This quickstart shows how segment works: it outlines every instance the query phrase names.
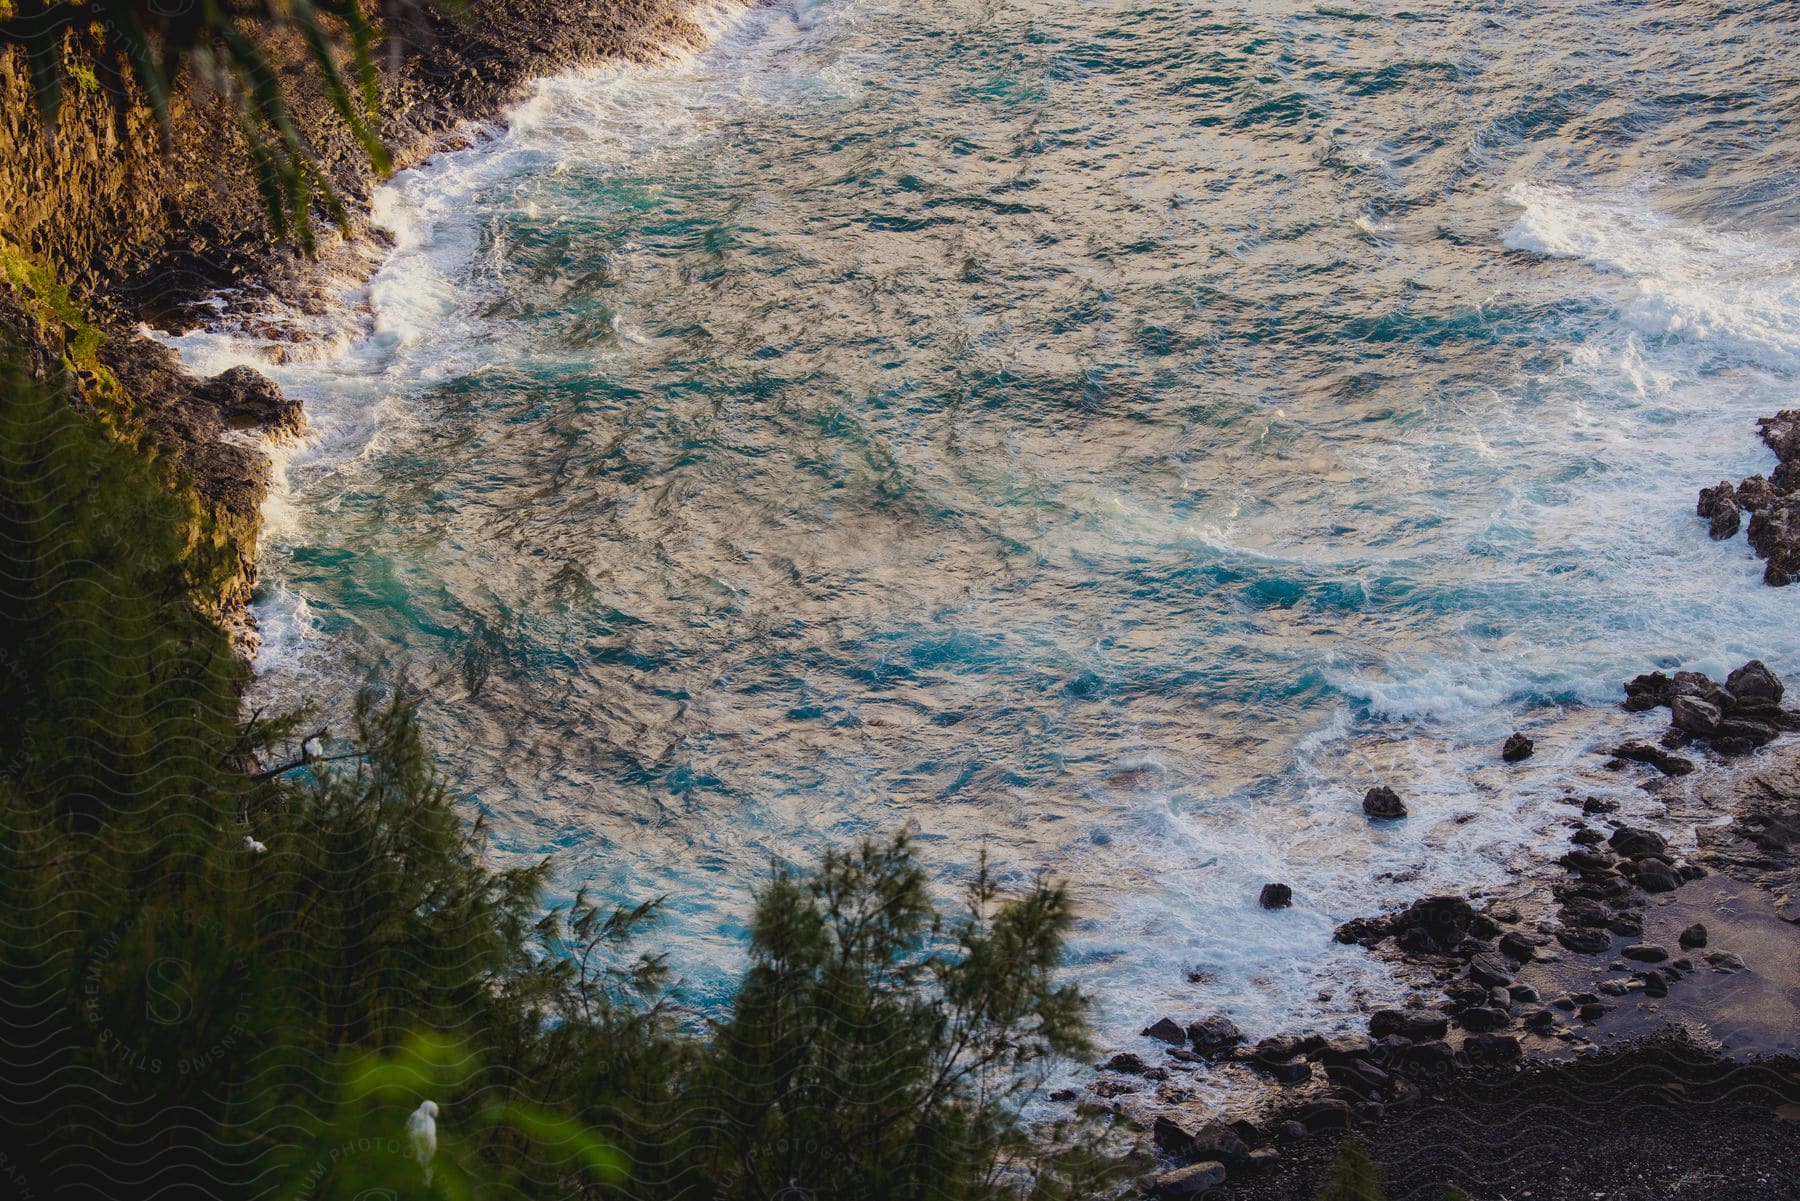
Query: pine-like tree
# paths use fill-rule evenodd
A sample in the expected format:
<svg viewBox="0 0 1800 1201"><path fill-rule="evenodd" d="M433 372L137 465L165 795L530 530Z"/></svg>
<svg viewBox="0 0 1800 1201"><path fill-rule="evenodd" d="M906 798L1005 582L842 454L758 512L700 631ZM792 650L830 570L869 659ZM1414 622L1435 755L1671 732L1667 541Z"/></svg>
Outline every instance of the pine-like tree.
<svg viewBox="0 0 1800 1201"><path fill-rule="evenodd" d="M1353 1135L1343 1139L1324 1187L1317 1196L1316 1201L1384 1201L1379 1171L1364 1146Z"/></svg>

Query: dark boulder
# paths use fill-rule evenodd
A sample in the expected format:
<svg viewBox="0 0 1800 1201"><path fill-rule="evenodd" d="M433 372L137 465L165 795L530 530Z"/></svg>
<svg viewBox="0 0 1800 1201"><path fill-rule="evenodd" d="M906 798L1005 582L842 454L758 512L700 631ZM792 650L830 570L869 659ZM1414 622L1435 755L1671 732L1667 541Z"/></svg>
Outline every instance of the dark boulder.
<svg viewBox="0 0 1800 1201"><path fill-rule="evenodd" d="M1800 571L1800 501L1790 497L1755 512L1748 526L1748 540L1755 552L1766 561L1764 581L1771 586L1786 586Z"/></svg>
<svg viewBox="0 0 1800 1201"><path fill-rule="evenodd" d="M1513 974L1499 957L1489 954L1478 954L1470 960L1468 971L1470 978L1483 986L1504 988L1513 982Z"/></svg>
<svg viewBox="0 0 1800 1201"><path fill-rule="evenodd" d="M1471 981L1456 981L1446 985L1444 991L1451 1000L1456 1009L1487 1004L1491 996L1491 988Z"/></svg>
<svg viewBox="0 0 1800 1201"><path fill-rule="evenodd" d="M1760 701L1778 705L1783 698L1785 689L1781 680L1760 660L1751 660L1728 675L1726 686L1739 703Z"/></svg>
<svg viewBox="0 0 1800 1201"><path fill-rule="evenodd" d="M1604 875L1614 871L1617 861L1615 857L1605 852L1585 847L1578 847L1559 858L1558 862L1569 870L1588 875Z"/></svg>
<svg viewBox="0 0 1800 1201"><path fill-rule="evenodd" d="M1671 707L1671 723L1675 728L1699 737L1710 737L1717 732L1724 717L1724 712L1720 706L1696 696L1682 695L1674 698Z"/></svg>
<svg viewBox="0 0 1800 1201"><path fill-rule="evenodd" d="M1111 1057L1103 1066L1105 1070L1129 1074L1143 1074L1148 1066L1139 1056L1129 1052L1121 1052Z"/></svg>
<svg viewBox="0 0 1800 1201"><path fill-rule="evenodd" d="M1472 1034L1465 1040L1463 1051L1471 1063L1496 1064L1515 1062L1522 1057L1522 1048L1518 1038L1512 1035L1494 1033Z"/></svg>
<svg viewBox="0 0 1800 1201"><path fill-rule="evenodd" d="M1733 499L1721 498L1710 518L1708 532L1711 539L1717 541L1727 540L1735 537L1741 527L1742 519L1742 511Z"/></svg>
<svg viewBox="0 0 1800 1201"><path fill-rule="evenodd" d="M1727 478L1714 487L1704 487L1699 490L1696 511L1697 517L1706 518L1711 516L1719 499L1728 498L1735 504L1736 487Z"/></svg>
<svg viewBox="0 0 1800 1201"><path fill-rule="evenodd" d="M1510 1024L1511 1018L1506 1010L1490 1006L1469 1008L1458 1016L1458 1023L1467 1030L1475 1032L1490 1031L1502 1029Z"/></svg>
<svg viewBox="0 0 1800 1201"><path fill-rule="evenodd" d="M1576 896L1565 900L1562 907L1562 920L1566 926L1590 928L1605 927L1614 917L1613 911L1603 904L1590 898Z"/></svg>
<svg viewBox="0 0 1800 1201"><path fill-rule="evenodd" d="M1476 916L1473 906L1464 898L1451 896L1432 896L1415 901L1409 908L1394 917L1393 924L1400 929L1422 928L1431 932L1440 943L1454 944L1459 939L1448 937L1453 933L1459 936L1471 929Z"/></svg>
<svg viewBox="0 0 1800 1201"><path fill-rule="evenodd" d="M1252 1059L1251 1066L1281 1083L1290 1085L1304 1083L1312 1078L1313 1072L1312 1064L1302 1058L1291 1058L1287 1059L1271 1058L1258 1055Z"/></svg>
<svg viewBox="0 0 1800 1201"><path fill-rule="evenodd" d="M1626 958L1641 962L1656 963L1668 959L1668 953L1665 948L1657 944L1645 943L1639 943L1626 946L1621 953Z"/></svg>
<svg viewBox="0 0 1800 1201"><path fill-rule="evenodd" d="M1598 954L1609 950L1612 945L1612 936L1604 931L1565 927L1556 932L1557 939L1566 948L1577 953Z"/></svg>
<svg viewBox="0 0 1800 1201"><path fill-rule="evenodd" d="M1534 752L1534 741L1522 733L1515 731L1506 740L1502 749L1502 760L1508 762L1518 762L1529 758Z"/></svg>
<svg viewBox="0 0 1800 1201"><path fill-rule="evenodd" d="M236 366L205 380L194 389L195 398L216 408L226 424L233 428L256 428L278 435L297 435L302 431L304 423L300 402L286 397L274 382L247 366Z"/></svg>
<svg viewBox="0 0 1800 1201"><path fill-rule="evenodd" d="M1782 410L1772 417L1758 419L1757 423L1762 439L1783 463L1800 456L1800 410Z"/></svg>
<svg viewBox="0 0 1800 1201"><path fill-rule="evenodd" d="M1441 1038L1448 1030L1448 1018L1439 1011L1424 1009L1388 1009L1378 1011L1371 1015L1369 1027L1372 1036L1378 1039L1388 1035L1398 1035L1414 1040Z"/></svg>
<svg viewBox="0 0 1800 1201"><path fill-rule="evenodd" d="M1339 1035L1326 1040L1312 1055L1326 1065L1367 1058L1373 1053L1373 1045L1368 1038L1357 1035Z"/></svg>
<svg viewBox="0 0 1800 1201"><path fill-rule="evenodd" d="M1282 883L1268 883L1263 885L1259 897L1259 905L1266 910L1278 909L1292 906L1292 890L1289 885Z"/></svg>
<svg viewBox="0 0 1800 1201"><path fill-rule="evenodd" d="M1215 1162L1199 1162L1156 1176L1152 1187L1156 1197L1163 1201L1187 1201L1192 1198L1199 1198L1222 1186L1228 1177L1225 1165Z"/></svg>
<svg viewBox="0 0 1800 1201"><path fill-rule="evenodd" d="M1722 685L1700 672L1680 671L1671 678L1671 701L1675 698L1685 696L1697 697L1723 709L1730 707L1735 698Z"/></svg>
<svg viewBox="0 0 1800 1201"><path fill-rule="evenodd" d="M1533 936L1516 931L1509 931L1499 939L1499 950L1514 959L1522 961L1529 961L1535 958L1536 948L1542 945L1542 941Z"/></svg>
<svg viewBox="0 0 1800 1201"><path fill-rule="evenodd" d="M1722 481L1717 487L1701 489L1697 510L1698 516L1709 520L1709 536L1715 540L1724 540L1733 537L1739 530L1742 518L1742 511L1735 494L1735 488L1727 481Z"/></svg>
<svg viewBox="0 0 1800 1201"><path fill-rule="evenodd" d="M1391 788L1379 785L1369 789L1363 799L1362 806L1364 813L1370 817L1383 820L1388 820L1404 818L1408 815L1407 809L1397 794Z"/></svg>
<svg viewBox="0 0 1800 1201"><path fill-rule="evenodd" d="M1403 1074L1414 1078L1439 1079L1447 1077L1455 1071L1456 1065L1454 1049L1447 1043L1441 1040L1431 1040L1418 1043L1408 1048L1398 1059L1397 1065Z"/></svg>
<svg viewBox="0 0 1800 1201"><path fill-rule="evenodd" d="M1621 759L1650 764L1667 776L1680 776L1691 773L1695 768L1692 761L1673 754L1661 748L1638 742L1628 742L1615 747L1612 753Z"/></svg>
<svg viewBox="0 0 1800 1201"><path fill-rule="evenodd" d="M1179 1046L1187 1041L1186 1033L1181 1026L1168 1017L1164 1017L1139 1032L1144 1036L1154 1038L1164 1042Z"/></svg>
<svg viewBox="0 0 1800 1201"><path fill-rule="evenodd" d="M1641 858L1648 855L1666 855L1668 850L1666 840L1656 831L1645 828L1624 826L1614 831L1608 841L1617 853L1628 858Z"/></svg>
<svg viewBox="0 0 1800 1201"><path fill-rule="evenodd" d="M1669 704L1672 693L1672 680L1661 671L1636 676L1623 685L1626 696L1624 707L1629 711L1640 712Z"/></svg>
<svg viewBox="0 0 1800 1201"><path fill-rule="evenodd" d="M1370 947L1374 947L1391 933L1390 923L1384 918L1355 918L1339 925L1334 931L1334 941L1345 944L1358 944Z"/></svg>
<svg viewBox="0 0 1800 1201"><path fill-rule="evenodd" d="M1381 1099L1392 1091L1393 1080L1390 1074L1370 1061L1362 1060L1327 1066L1326 1073L1329 1079L1338 1089L1347 1092L1364 1101Z"/></svg>
<svg viewBox="0 0 1800 1201"><path fill-rule="evenodd" d="M1637 883L1645 892L1660 893L1672 891L1679 887L1683 878L1672 868L1658 859L1646 858L1640 862L1637 878Z"/></svg>
<svg viewBox="0 0 1800 1201"><path fill-rule="evenodd" d="M1694 923L1682 931L1679 937L1679 945L1685 949L1692 949L1706 947L1708 939L1708 932L1706 926L1700 923Z"/></svg>
<svg viewBox="0 0 1800 1201"><path fill-rule="evenodd" d="M1743 510L1753 513L1761 511L1781 502L1786 495L1769 480L1760 474L1745 478L1738 486L1735 499Z"/></svg>
<svg viewBox="0 0 1800 1201"><path fill-rule="evenodd" d="M1186 1032L1195 1050L1203 1055L1218 1055L1245 1041L1245 1036L1235 1023L1223 1015L1211 1015L1189 1024Z"/></svg>
<svg viewBox="0 0 1800 1201"><path fill-rule="evenodd" d="M1719 742L1728 740L1746 743L1752 748L1766 745L1774 741L1779 735L1778 727L1770 723L1743 717L1731 717L1720 722L1714 736L1715 748Z"/></svg>
<svg viewBox="0 0 1800 1201"><path fill-rule="evenodd" d="M1177 1158L1221 1163L1233 1169L1247 1162L1248 1147L1243 1138L1230 1125L1215 1121L1199 1124L1166 1115L1156 1117L1152 1130L1152 1139L1160 1150Z"/></svg>
<svg viewBox="0 0 1800 1201"><path fill-rule="evenodd" d="M1194 1131L1184 1155L1197 1161L1212 1161L1224 1164L1229 1169L1239 1168L1247 1164L1249 1147L1232 1127L1222 1122L1208 1122Z"/></svg>

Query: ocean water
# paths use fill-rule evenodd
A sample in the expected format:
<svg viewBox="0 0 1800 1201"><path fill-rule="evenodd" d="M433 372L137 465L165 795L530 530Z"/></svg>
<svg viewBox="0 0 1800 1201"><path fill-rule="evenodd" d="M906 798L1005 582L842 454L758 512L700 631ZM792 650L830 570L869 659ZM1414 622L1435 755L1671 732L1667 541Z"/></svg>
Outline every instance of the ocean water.
<svg viewBox="0 0 1800 1201"><path fill-rule="evenodd" d="M1800 400L1800 13L1794 4L1174 3L830 0L708 12L709 46L663 64L581 71L541 83L504 129L393 180L376 207L394 245L330 318L286 315L287 341L227 308L216 327L169 340L199 369L253 362L306 402L312 433L280 454L256 610L265 636L254 703L339 702L365 679L422 685L425 722L455 792L491 822L496 859L557 855L560 886L668 898L657 939L698 1011L728 998L751 891L772 862L907 825L950 890L984 847L1009 877L1064 876L1083 908L1071 970L1096 993L1113 1041L1158 1015L1227 1011L1252 1033L1341 1026L1400 986L1362 952L1331 943L1335 923L1438 890L1479 896L1564 837L1565 790L1611 787L1632 814L1656 811L1631 778L1575 779L1629 718L1586 714L1653 665L1723 671L1751 656L1800 671L1800 590L1767 590L1742 539L1712 544L1692 512L1695 488L1770 467L1751 420ZM1371 826L1358 799L1376 781L1403 793L1411 819ZM1535 759L1503 767L1498 744L1515 727L1537 735ZM1294 909L1264 914L1255 899L1267 880L1294 886Z"/></svg>

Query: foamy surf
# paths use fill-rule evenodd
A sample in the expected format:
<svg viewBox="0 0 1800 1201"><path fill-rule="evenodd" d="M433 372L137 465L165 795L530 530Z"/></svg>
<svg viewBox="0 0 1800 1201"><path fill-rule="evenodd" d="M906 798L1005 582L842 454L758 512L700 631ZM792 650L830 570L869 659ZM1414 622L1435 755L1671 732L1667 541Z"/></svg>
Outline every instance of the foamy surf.
<svg viewBox="0 0 1800 1201"><path fill-rule="evenodd" d="M1169 53L1110 56L1084 8L772 4L724 19L707 48L657 64L579 71L542 83L502 128L394 180L376 202L394 245L372 277L346 288L353 332L266 368L307 406L314 427L270 501L265 697L340 696L369 666L412 669L437 699L425 716L457 789L492 819L497 857L557 853L569 879L671 900L660 933L690 999L718 1005L742 957L741 906L771 857L807 860L824 844L909 823L953 879L985 838L1019 878L1040 867L1068 877L1085 908L1072 971L1102 997L1107 1038L1127 1041L1153 1016L1224 1010L1253 1034L1347 1027L1403 991L1382 964L1329 938L1336 923L1433 892L1482 895L1563 840L1567 787L1615 795L1633 817L1654 803L1594 752L1618 734L1617 682L1664 659L1719 674L1749 656L1800 666L1790 610L1695 529L1689 487L1756 466L1749 425L1785 388L1782 259L1754 240L1661 216L1627 183L1567 192L1475 179L1449 208L1415 138L1347 184L1264 112L1164 78L1193 33L1177 16L1146 11ZM273 354L215 331L175 342L208 370ZM1376 781L1399 788L1414 816L1373 827L1357 802ZM1527 765L1499 764L1499 742L1517 726L1540 740ZM1264 914L1255 898L1274 879L1294 886L1295 908ZM1381 101L1357 93L1345 105L1372 120Z"/></svg>
<svg viewBox="0 0 1800 1201"><path fill-rule="evenodd" d="M1800 250L1791 239L1774 240L1677 219L1658 210L1647 198L1649 187L1626 193L1587 196L1559 186L1521 184L1507 192L1507 201L1525 210L1503 239L1509 249L1578 260L1626 278L1636 294L1626 296L1627 321L1645 336L1675 338L1718 347L1772 367L1790 369L1800 364Z"/></svg>

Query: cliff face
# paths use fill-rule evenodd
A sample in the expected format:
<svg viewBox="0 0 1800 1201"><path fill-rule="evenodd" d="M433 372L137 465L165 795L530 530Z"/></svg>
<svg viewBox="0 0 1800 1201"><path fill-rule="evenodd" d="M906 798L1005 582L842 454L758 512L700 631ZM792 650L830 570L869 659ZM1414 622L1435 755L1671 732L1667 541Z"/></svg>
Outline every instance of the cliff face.
<svg viewBox="0 0 1800 1201"><path fill-rule="evenodd" d="M150 110L134 95L122 107L81 72L71 74L54 142L47 136L33 104L28 73L20 51L0 49L0 234L53 271L63 283L132 315L154 309L172 294L190 294L265 272L291 249L273 240L240 135L225 102L188 75L171 104L171 129L165 141ZM530 78L611 57L647 58L698 38L699 30L684 16L689 0L472 0L457 19L434 13L386 33L379 56L382 132L399 168L415 164L436 148L449 130L464 120L490 117L518 95ZM295 118L335 186L353 210L360 210L376 181L360 149L325 97L297 39L276 34L269 43Z"/></svg>
<svg viewBox="0 0 1800 1201"><path fill-rule="evenodd" d="M254 550L269 474L261 452L223 437L228 428L260 427L278 433L300 429L300 416L265 379L237 371L207 382L185 375L172 354L135 333L137 321L159 319L223 286L279 286L294 261L294 247L274 238L241 136L225 100L188 77L172 100L168 135L138 95L118 103L83 72L71 71L56 134L49 137L35 107L22 52L0 49L0 323L25 340L43 371L61 361L82 400L107 420L146 434L146 453L168 455L178 487L191 485L208 519L198 524L231 542L222 549L236 566L220 584L219 608L228 613L247 604L254 578ZM493 117L535 77L608 58L650 59L701 40L701 30L685 16L690 0L471 0L455 20L435 13L383 31L388 43L379 50L381 132L399 170L424 160L460 123ZM358 224L378 180L353 136L331 108L298 40L277 33L268 42L296 122Z"/></svg>

